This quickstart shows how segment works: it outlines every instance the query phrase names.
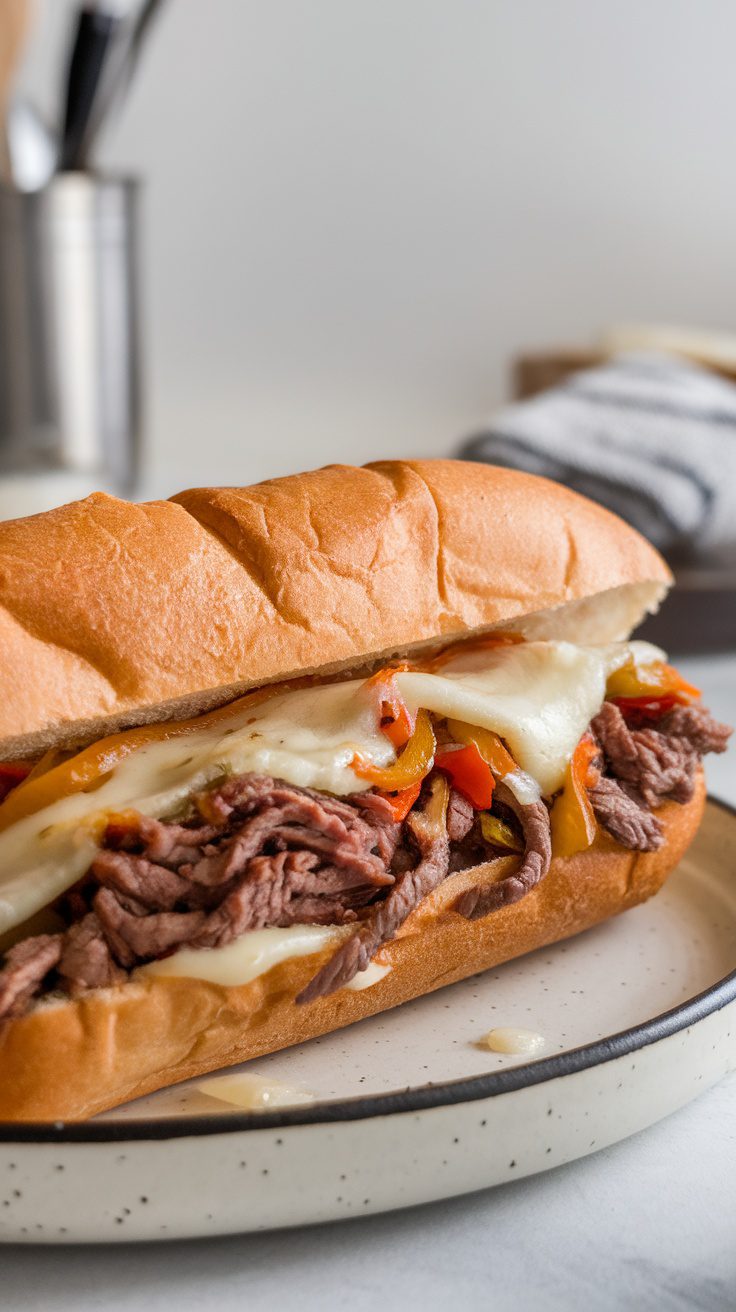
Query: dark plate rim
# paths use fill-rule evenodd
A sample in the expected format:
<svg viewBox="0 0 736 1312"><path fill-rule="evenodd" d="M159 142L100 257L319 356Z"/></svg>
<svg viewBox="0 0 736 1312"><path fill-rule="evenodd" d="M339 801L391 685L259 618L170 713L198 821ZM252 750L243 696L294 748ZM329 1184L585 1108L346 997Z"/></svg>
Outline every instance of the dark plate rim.
<svg viewBox="0 0 736 1312"><path fill-rule="evenodd" d="M684 1030L736 1001L736 968L717 983L675 1007L633 1027L563 1053L501 1071L384 1094L339 1100L270 1113L233 1113L113 1122L93 1121L78 1123L0 1123L0 1144L49 1143L112 1143L176 1139L352 1121L397 1114L417 1113L434 1108L486 1099L568 1076L630 1054ZM707 802L736 819L736 807L710 795Z"/></svg>

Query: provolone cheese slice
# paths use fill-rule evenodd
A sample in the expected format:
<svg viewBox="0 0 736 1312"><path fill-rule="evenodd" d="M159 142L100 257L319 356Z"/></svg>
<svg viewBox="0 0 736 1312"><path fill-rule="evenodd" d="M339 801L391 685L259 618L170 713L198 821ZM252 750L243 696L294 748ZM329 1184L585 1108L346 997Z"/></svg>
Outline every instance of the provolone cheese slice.
<svg viewBox="0 0 736 1312"><path fill-rule="evenodd" d="M87 870L96 850L102 816L131 807L156 818L171 815L191 794L226 773L256 772L342 796L369 787L350 767L356 753L382 767L395 760L395 751L379 726L375 705L362 680L288 691L239 710L230 717L184 738L155 741L127 755L101 785L61 799L0 832L0 934L21 923L69 888ZM607 675L631 659L642 664L661 658L664 653L644 643L620 643L602 647L583 647L564 642L532 642L461 653L436 674L406 672L395 675L397 683L411 710L422 708L493 730L506 739L520 767L546 795L560 787L574 747L603 702Z"/></svg>
<svg viewBox="0 0 736 1312"><path fill-rule="evenodd" d="M237 987L248 983L287 959L303 957L317 953L325 947L338 944L353 931L348 927L311 925L295 925L282 928L272 927L250 931L223 947L195 949L183 948L166 957L141 966L136 973L138 977L182 977L199 979L228 987Z"/></svg>
<svg viewBox="0 0 736 1312"><path fill-rule="evenodd" d="M504 738L521 768L535 779L543 794L550 794L562 785L565 769L580 738L603 702L608 675L629 659L629 648L644 644L616 644L604 647L580 647L567 642L541 643L536 642L467 653L443 669L441 676L416 672L397 673L396 682L412 712L421 706L439 715L458 719L494 731Z"/></svg>

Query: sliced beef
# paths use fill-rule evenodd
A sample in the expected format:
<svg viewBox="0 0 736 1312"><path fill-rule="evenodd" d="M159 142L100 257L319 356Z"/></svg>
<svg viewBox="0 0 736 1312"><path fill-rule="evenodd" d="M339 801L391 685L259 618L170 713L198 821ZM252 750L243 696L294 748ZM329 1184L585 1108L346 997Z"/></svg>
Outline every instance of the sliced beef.
<svg viewBox="0 0 736 1312"><path fill-rule="evenodd" d="M632 770L621 774L621 780L634 788L648 806L655 808L668 798L683 804L691 800L695 787L696 773L700 757L686 743L668 737L654 728L634 730L637 755L636 764Z"/></svg>
<svg viewBox="0 0 736 1312"><path fill-rule="evenodd" d="M196 859L202 847L217 837L220 831L216 825L186 825L155 819L133 811L108 823L106 834L106 844L110 849L135 850L144 850L150 861L175 869L184 862Z"/></svg>
<svg viewBox="0 0 736 1312"><path fill-rule="evenodd" d="M689 801L693 794L697 768L701 755L711 751L720 752L724 750L731 730L713 719L706 710L698 706L677 707L661 719L650 725L634 728L628 725L619 707L612 702L606 702L592 722L591 729L600 745L608 772L616 779L634 789L650 808L656 808L666 797L681 803Z"/></svg>
<svg viewBox="0 0 736 1312"><path fill-rule="evenodd" d="M343 866L357 873L367 882L378 884L390 882L386 872L400 832L383 799L375 799L380 805L367 805L360 794L345 801L260 776L238 776L207 797L207 812L221 817L234 833L221 850L210 852L208 861L185 868L184 873L198 881L221 881L224 866L228 877L241 872L235 868L260 852L269 843L281 851L289 848L308 849L328 859L330 864Z"/></svg>
<svg viewBox="0 0 736 1312"><path fill-rule="evenodd" d="M330 911L339 923L354 917L353 906L363 906L382 887L394 883L388 865L395 850L399 829L384 798L347 803L260 778L258 786L234 780L206 800L209 809L226 816L226 826L193 829L173 824L173 838L168 841L165 822L141 820L112 829L117 850L101 850L91 870L101 887L111 891L126 913L213 911L213 915L196 942L221 944L239 933L266 923L293 924L306 895L313 909L321 895L325 903L317 918L322 922ZM103 900L103 921L120 961L129 956L114 936L119 932L108 899ZM221 805L221 792L227 796L226 806ZM139 929L130 927L138 942ZM172 927L190 922L169 922Z"/></svg>
<svg viewBox="0 0 736 1312"><path fill-rule="evenodd" d="M403 873L382 901L376 903L369 916L356 933L343 944L296 999L299 1004L307 1003L343 988L356 974L365 969L381 945L393 938L400 926L429 893L445 879L449 871L449 841L445 822L433 823L423 813L412 811L406 821L417 847L420 859L414 868Z"/></svg>
<svg viewBox="0 0 736 1312"><path fill-rule="evenodd" d="M22 1015L30 1001L38 991L45 978L56 967L61 955L61 935L39 935L27 939L17 944L6 953L4 966L0 972L0 1019Z"/></svg>
<svg viewBox="0 0 736 1312"><path fill-rule="evenodd" d="M626 849L642 851L654 851L660 848L664 840L662 827L658 819L647 807L641 797L614 778L602 776L595 788L588 791L596 818L601 826L605 829Z"/></svg>
<svg viewBox="0 0 736 1312"><path fill-rule="evenodd" d="M88 989L108 987L126 980L126 973L114 960L97 914L89 913L80 921L70 927L63 937L62 949L57 971L64 988L73 998Z"/></svg>
<svg viewBox="0 0 736 1312"><path fill-rule="evenodd" d="M379 794L367 792L350 795L348 802L357 808L373 830L376 852L387 868L391 866L401 835L401 825L397 823L388 800Z"/></svg>
<svg viewBox="0 0 736 1312"><path fill-rule="evenodd" d="M271 856L254 857L249 863L247 874L204 923L192 941L194 947L221 947L248 930L261 928L268 925L285 926L311 919L319 923L344 923L356 918L351 902L361 905L368 895L363 881L340 869L320 869L318 856L305 850L281 852ZM304 914L307 906L311 912L311 917ZM358 890L357 898L350 896Z"/></svg>
<svg viewBox="0 0 736 1312"><path fill-rule="evenodd" d="M592 722L591 728L602 750L606 766L613 777L635 789L650 808L656 807L668 795L681 802L687 802L692 795L698 756L685 740L672 739L654 727L633 729L628 726L618 706L611 702L605 702L601 710Z"/></svg>
<svg viewBox="0 0 736 1312"><path fill-rule="evenodd" d="M469 834L474 824L475 814L473 807L466 797L455 789L451 789L447 815L447 832L451 843L461 843Z"/></svg>
<svg viewBox="0 0 736 1312"><path fill-rule="evenodd" d="M147 857L127 852L102 850L95 859L92 866L92 873L101 886L126 899L127 904L135 903L141 912L173 910L184 903L190 909L204 907L213 897L211 890L199 886L189 878L154 862Z"/></svg>
<svg viewBox="0 0 736 1312"><path fill-rule="evenodd" d="M162 912L136 915L124 906L111 890L103 888L95 895L93 906L113 955L120 965L129 968L141 962L158 957L192 940L203 924L206 915L203 911L183 912Z"/></svg>
<svg viewBox="0 0 736 1312"><path fill-rule="evenodd" d="M496 786L494 797L513 812L521 826L525 848L519 869L512 875L495 883L478 885L465 891L454 904L453 910L468 919L478 919L502 907L518 901L547 875L552 858L549 811L543 802L521 804L508 786L500 782Z"/></svg>
<svg viewBox="0 0 736 1312"><path fill-rule="evenodd" d="M261 776L238 776L199 800L211 824L172 825L133 815L115 820L107 837L113 848L100 851L91 869L99 887L92 905L115 963L128 968L186 944L198 947L222 946L249 929L298 923L347 923L395 879L388 867L396 848L400 830L385 799L361 794L344 801Z"/></svg>
<svg viewBox="0 0 736 1312"><path fill-rule="evenodd" d="M711 753L720 754L727 749L729 738L733 732L733 728L718 721L701 705L681 705L672 709L657 725L658 730L669 738L684 741L700 756Z"/></svg>
<svg viewBox="0 0 736 1312"><path fill-rule="evenodd" d="M191 898L195 900L200 895L194 890L212 890L217 900L221 900L224 891L238 878L246 872L249 861L258 854L266 843L274 839L274 832L280 816L271 811L238 823L234 818L231 824L231 832L226 832L217 844L206 844L195 860L180 867L179 873L189 884L192 890Z"/></svg>
<svg viewBox="0 0 736 1312"><path fill-rule="evenodd" d="M234 777L219 788L204 795L200 802L205 815L220 824L226 824L234 815L245 816L262 812L268 808L283 808L283 821L298 822L317 829L334 838L344 838L346 832L366 824L369 816L379 823L385 825L389 809L381 798L368 803L361 793L344 800L306 788L300 788L264 775L245 774Z"/></svg>
<svg viewBox="0 0 736 1312"><path fill-rule="evenodd" d="M70 924L64 934L35 936L8 951L0 975L0 1019L21 1014L42 988L51 985L75 996L88 989L109 986L125 978L127 970L183 946L220 947L250 929L301 923L357 924L356 932L302 993L303 1002L343 987L396 932L408 915L450 872L486 861L489 851L471 805L453 789L441 825L429 820L434 783L430 781L417 808L399 825L386 798L369 791L341 799L263 776L246 773L195 799L198 814L183 823L162 821L127 812L110 820L103 845L86 877L58 904ZM602 775L590 796L597 819L625 848L653 851L662 843L661 825L651 812L665 797L684 802L692 795L697 763L703 752L724 750L730 731L698 706L676 707L658 722L628 725L617 706L607 702L591 726L600 748ZM543 802L523 807L502 782L494 794L502 812L522 829L525 848L518 872L497 883L470 889L459 898L455 909L472 920L520 899L546 875L551 857L549 814Z"/></svg>

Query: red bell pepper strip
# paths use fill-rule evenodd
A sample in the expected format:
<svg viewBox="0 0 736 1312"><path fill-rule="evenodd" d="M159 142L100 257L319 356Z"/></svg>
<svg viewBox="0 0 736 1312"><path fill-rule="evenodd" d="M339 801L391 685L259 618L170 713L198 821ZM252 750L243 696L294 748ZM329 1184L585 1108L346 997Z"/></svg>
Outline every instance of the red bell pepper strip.
<svg viewBox="0 0 736 1312"><path fill-rule="evenodd" d="M443 752L435 757L435 767L447 775L456 789L478 810L485 811L491 807L494 783L490 767L481 755L476 744L473 742L458 749Z"/></svg>
<svg viewBox="0 0 736 1312"><path fill-rule="evenodd" d="M647 696L635 697L617 696L608 699L618 706L627 722L637 724L647 720L658 720L682 702L676 694L672 693L659 696Z"/></svg>
<svg viewBox="0 0 736 1312"><path fill-rule="evenodd" d="M413 785L394 793L380 791L378 795L384 798L390 807L395 821L400 823L404 820L418 798L422 787L421 781Z"/></svg>
<svg viewBox="0 0 736 1312"><path fill-rule="evenodd" d="M490 767L494 775L501 778L517 769L517 763L504 746L499 736L491 731L450 718L447 722L448 728L454 739L465 745L475 744L482 758Z"/></svg>

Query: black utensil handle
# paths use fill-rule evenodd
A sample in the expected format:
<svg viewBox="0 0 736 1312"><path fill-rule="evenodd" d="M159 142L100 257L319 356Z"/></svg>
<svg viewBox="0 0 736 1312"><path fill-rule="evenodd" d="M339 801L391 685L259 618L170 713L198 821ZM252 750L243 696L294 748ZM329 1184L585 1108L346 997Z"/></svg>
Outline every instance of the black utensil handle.
<svg viewBox="0 0 736 1312"><path fill-rule="evenodd" d="M59 162L60 169L65 172L79 167L79 154L97 92L110 43L119 21L116 16L96 9L82 9L79 14L68 67L66 99Z"/></svg>
<svg viewBox="0 0 736 1312"><path fill-rule="evenodd" d="M140 59L152 25L165 0L143 0L135 18L121 24L120 39L115 41L114 48L103 77L103 84L97 97L79 150L77 166L85 168L99 136L106 126L114 111L118 111L124 100Z"/></svg>

